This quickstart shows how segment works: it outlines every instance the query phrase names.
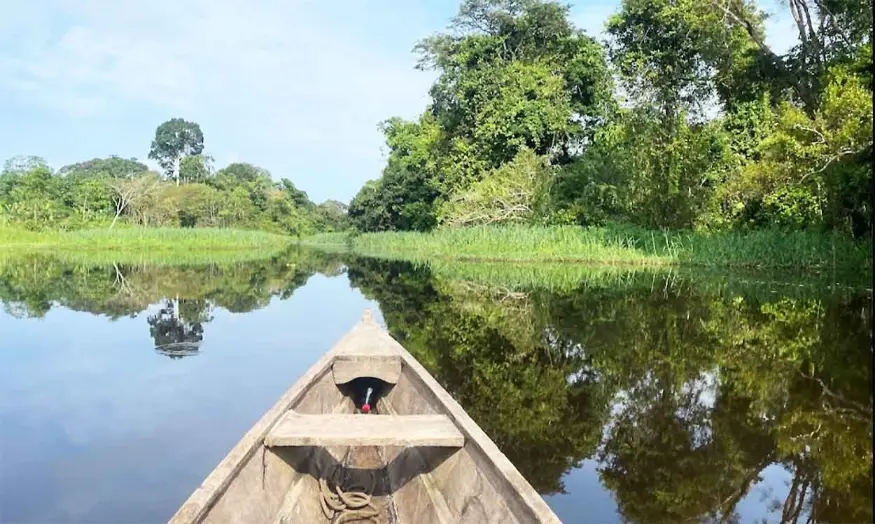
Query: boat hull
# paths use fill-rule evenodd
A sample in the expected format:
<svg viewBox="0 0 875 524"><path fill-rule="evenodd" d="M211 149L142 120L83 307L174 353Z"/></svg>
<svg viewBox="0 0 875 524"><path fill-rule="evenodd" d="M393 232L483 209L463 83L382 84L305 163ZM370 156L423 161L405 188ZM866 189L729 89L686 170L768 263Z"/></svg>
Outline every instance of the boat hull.
<svg viewBox="0 0 875 524"><path fill-rule="evenodd" d="M525 523L560 522L556 516L509 460L435 379L400 345L368 315L299 379L241 440L173 516L171 524L216 523L307 523L330 522L326 501L325 486L362 486L378 518L361 522L435 523ZM348 361L360 359L361 376L376 376L389 382L389 387L371 414L359 417L394 417L400 424L375 424L374 435L367 439L350 434L350 441L343 442L343 432L331 431L330 445L320 445L319 432L306 439L298 432L282 430L296 427L294 418L322 414L332 430L346 423L336 421L356 412L356 403L343 384L356 376ZM434 434L404 420L434 419ZM451 427L437 423L445 416ZM389 420L366 418L373 423Z"/></svg>

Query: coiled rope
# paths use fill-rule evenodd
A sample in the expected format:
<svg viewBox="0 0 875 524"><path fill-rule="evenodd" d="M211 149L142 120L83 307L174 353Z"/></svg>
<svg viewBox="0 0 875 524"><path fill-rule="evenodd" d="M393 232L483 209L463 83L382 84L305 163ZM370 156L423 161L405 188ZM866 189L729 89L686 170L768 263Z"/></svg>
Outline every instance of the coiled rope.
<svg viewBox="0 0 875 524"><path fill-rule="evenodd" d="M351 521L369 521L375 524L380 524L378 518L380 511L371 500L376 481L376 477L373 471L370 472L371 482L370 489L365 490L364 486L356 485L352 486L346 490L342 489L339 482L335 482L334 491L331 490L325 477L319 478L320 492L320 501L323 513L332 524L340 524ZM338 464L331 475L332 479L338 478L337 472L342 468Z"/></svg>

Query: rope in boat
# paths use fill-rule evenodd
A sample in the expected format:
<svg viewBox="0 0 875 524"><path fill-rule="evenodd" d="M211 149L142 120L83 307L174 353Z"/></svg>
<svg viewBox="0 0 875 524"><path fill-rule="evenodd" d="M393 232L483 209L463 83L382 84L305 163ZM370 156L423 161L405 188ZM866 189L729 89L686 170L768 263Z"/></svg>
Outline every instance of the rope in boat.
<svg viewBox="0 0 875 524"><path fill-rule="evenodd" d="M335 482L335 492L331 490L325 477L319 478L320 494L320 502L323 512L332 524L340 524L354 520L369 521L375 524L379 524L378 517L380 512L371 499L376 482L376 477L373 471L370 473L371 481L370 489L365 490L364 486L356 485L346 490L341 489L340 482ZM335 478L340 468L338 464L330 477Z"/></svg>

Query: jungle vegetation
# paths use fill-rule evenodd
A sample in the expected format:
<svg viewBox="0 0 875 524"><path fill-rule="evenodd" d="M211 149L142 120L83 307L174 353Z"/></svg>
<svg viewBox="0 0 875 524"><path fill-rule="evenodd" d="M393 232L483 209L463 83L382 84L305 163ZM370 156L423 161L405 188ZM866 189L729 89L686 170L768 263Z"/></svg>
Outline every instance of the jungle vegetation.
<svg viewBox="0 0 875 524"><path fill-rule="evenodd" d="M237 162L215 170L212 158L204 153L204 135L197 123L174 118L158 126L148 155L162 167L162 172L154 172L135 158L108 157L88 160L54 169L39 157L20 156L7 160L0 176L0 228L39 231L65 231L100 228L109 229L126 226L159 227L201 227L255 229L281 234L299 236L321 231L332 231L345 229L347 205L330 200L317 205L288 178L274 180L270 172L253 164Z"/></svg>
<svg viewBox="0 0 875 524"><path fill-rule="evenodd" d="M796 23L798 44L786 50L775 50L767 44L764 3L727 0L625 0L605 24L606 40L599 41L572 25L567 5L541 0L465 0L446 31L427 37L415 47L420 67L438 72L426 110L414 121L391 117L382 124L389 156L381 178L367 182L349 204L349 219L360 232L416 231L500 224L603 226L615 222L642 228L713 232L769 229L837 232L851 238L872 238L872 0L793 0L781 3Z"/></svg>
<svg viewBox="0 0 875 524"><path fill-rule="evenodd" d="M445 31L424 38L415 47L419 68L437 72L426 110L414 121L391 117L380 124L389 153L381 177L366 182L349 204L330 200L317 205L288 178L274 179L268 171L250 163L234 163L217 170L205 149L204 134L197 123L175 118L159 125L147 154L162 171L153 172L135 158L97 158L53 169L36 156L9 159L0 175L0 228L61 231L134 226L256 229L300 237L326 232L380 233L387 232L429 233L481 227L450 250L472 258L493 256L489 246L508 236L488 228L513 226L526 233L514 236L539 246L582 226L594 236L546 259L589 259L576 255L601 238L622 236L623 260L662 250L654 239L665 239L662 257L713 262L750 245L736 265L779 267L853 266L872 247L872 0L790 0L782 5L797 26L796 45L778 50L768 44L763 3L728 0L625 0L606 22L603 41L589 35L571 23L568 5L542 0L465 0ZM387 253L413 236L357 240ZM453 233L443 238L417 237L413 243L445 242L466 236ZM782 247L787 244L811 248L796 258ZM690 252L689 246L717 246L705 252ZM507 245L505 250L523 251L525 246ZM595 251L607 253L616 246L600 246ZM420 250L422 256L440 256L429 249ZM725 235L718 242L699 236Z"/></svg>

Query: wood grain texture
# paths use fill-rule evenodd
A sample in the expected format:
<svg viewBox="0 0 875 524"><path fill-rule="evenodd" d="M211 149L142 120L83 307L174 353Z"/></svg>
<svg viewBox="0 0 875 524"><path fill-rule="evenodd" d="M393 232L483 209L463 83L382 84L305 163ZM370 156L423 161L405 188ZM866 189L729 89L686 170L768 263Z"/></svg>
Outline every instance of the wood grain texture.
<svg viewBox="0 0 875 524"><path fill-rule="evenodd" d="M325 415L312 415L289 412L270 432L265 441L267 446L406 446L463 447L466 439L449 418L443 415L417 415L403 416L347 414Z"/></svg>
<svg viewBox="0 0 875 524"><path fill-rule="evenodd" d="M171 518L171 524L310 523L323 519L318 501L319 488L317 479L340 463L350 472L375 471L385 480L376 490L400 522L484 522L557 524L560 520L508 459L451 396L417 360L368 315L308 370L237 444ZM401 373L380 404L387 414L353 415L354 403L337 384L335 363L373 363L382 369L340 370L342 380L357 373ZM376 450L381 460L365 464L358 461L362 454L372 454ZM285 440L295 446L272 446Z"/></svg>
<svg viewBox="0 0 875 524"><path fill-rule="evenodd" d="M332 366L333 376L335 384L345 384L355 379L363 377L373 377L390 384L396 384L401 373L401 360L399 355L382 356L362 355L349 355L337 355Z"/></svg>

